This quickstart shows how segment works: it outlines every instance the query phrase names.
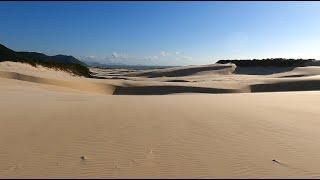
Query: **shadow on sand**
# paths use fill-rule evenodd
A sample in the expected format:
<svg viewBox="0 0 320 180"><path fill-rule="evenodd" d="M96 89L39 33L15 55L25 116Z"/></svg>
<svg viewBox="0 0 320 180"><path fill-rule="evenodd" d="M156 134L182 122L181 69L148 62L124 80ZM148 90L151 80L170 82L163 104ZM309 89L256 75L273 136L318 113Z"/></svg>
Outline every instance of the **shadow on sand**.
<svg viewBox="0 0 320 180"><path fill-rule="evenodd" d="M240 90L230 89L224 89L212 88L200 87L180 86L136 86L134 87L117 87L114 92L113 94L116 95L163 95L167 94L184 93L209 93L213 94L228 93L234 93L241 92Z"/></svg>
<svg viewBox="0 0 320 180"><path fill-rule="evenodd" d="M298 81L297 80L293 81L281 82L269 84L258 84L252 85L250 86L251 90L251 92L274 92L293 91L313 91L320 90L320 81L318 80L300 80Z"/></svg>

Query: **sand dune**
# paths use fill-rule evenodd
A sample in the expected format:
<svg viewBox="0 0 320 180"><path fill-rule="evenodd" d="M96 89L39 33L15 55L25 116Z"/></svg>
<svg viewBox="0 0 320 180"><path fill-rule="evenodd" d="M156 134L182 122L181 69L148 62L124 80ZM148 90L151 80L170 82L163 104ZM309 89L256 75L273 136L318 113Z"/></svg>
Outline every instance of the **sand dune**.
<svg viewBox="0 0 320 180"><path fill-rule="evenodd" d="M2 62L0 65L0 78L4 78L35 83L63 87L65 87L82 91L92 92L94 93L113 94L113 92L116 87L109 84L99 83L95 83L85 79L86 78L73 77L72 74L66 72L53 70L48 68L41 67L41 66L37 67L33 67L27 64L8 62ZM18 72L11 72L16 71Z"/></svg>
<svg viewBox="0 0 320 180"><path fill-rule="evenodd" d="M272 76L277 77L298 77L315 76L320 75L320 66L309 66L305 67L298 67L293 69L293 70L281 73L275 74Z"/></svg>
<svg viewBox="0 0 320 180"><path fill-rule="evenodd" d="M15 89L8 91L6 87L0 87L0 93L2 114L0 112L0 140L1 144L0 155L0 176L12 178L42 178L46 177L55 178L69 177L82 178L88 177L121 178L244 178L284 178L297 177L320 178L320 173L318 167L320 160L318 140L320 136L318 118L320 114L318 110L320 99L320 92L241 94L213 95L147 96L108 96L96 94L78 94L67 92L56 92L34 88ZM85 156L85 160L81 160L80 156ZM279 162L272 162L273 158Z"/></svg>
<svg viewBox="0 0 320 180"><path fill-rule="evenodd" d="M230 74L235 70L236 66L234 64L230 64L224 65L226 64L213 64L211 65L194 66L178 67L161 69L151 70L146 70L141 72L135 73L129 73L126 75L131 76L143 76L151 78L158 77L177 77L184 76L197 75L218 74Z"/></svg>
<svg viewBox="0 0 320 180"><path fill-rule="evenodd" d="M93 83L88 81L82 80L67 81L54 79L44 78L33 76L25 75L13 72L1 72L0 70L0 77L2 78L15 79L13 80L25 81L35 83L51 85L62 87L65 87L82 91L95 92L95 93L112 94L115 88L114 86L100 83Z"/></svg>
<svg viewBox="0 0 320 180"><path fill-rule="evenodd" d="M74 90L85 91L91 93L99 93L111 95L160 95L182 93L209 93L213 94L222 93L236 93L259 92L305 91L309 91L320 90L320 67L315 66L294 68L290 71L268 75L247 75L231 74L235 67L227 65L210 65L206 68L205 66L171 68L139 72L135 72L137 76L147 73L154 78L144 77L134 77L122 75L104 79L91 79L78 77L66 72L58 71L42 67L35 67L25 64L9 62L2 62L0 65L0 77L4 78L30 82L35 83L69 88ZM158 77L154 74L165 74L173 77ZM186 72L190 75L187 76L179 76ZM196 75L191 75L191 71ZM220 72L229 72L225 74ZM95 71L99 74L99 70Z"/></svg>
<svg viewBox="0 0 320 180"><path fill-rule="evenodd" d="M0 66L0 146L0 177L11 178L219 178L320 178L320 172L318 166L320 162L319 144L320 133L319 128L320 82L318 67L310 67L298 68L291 71L268 75L248 75L208 73L175 77L126 77L126 79L90 79L74 76L68 73L16 63L2 62ZM305 75L300 77L283 77L289 75ZM297 91L295 92L273 92L275 91ZM134 96L148 94L153 96Z"/></svg>
<svg viewBox="0 0 320 180"><path fill-rule="evenodd" d="M54 69L47 68L42 66L39 66L35 67L25 63L21 63L6 61L2 62L0 62L0 70L3 72L13 72L17 73L31 76L35 76L49 78L55 78L70 79L74 80L75 79L81 79L81 78L76 76L71 73Z"/></svg>
<svg viewBox="0 0 320 180"><path fill-rule="evenodd" d="M313 91L320 90L320 79L316 80L295 80L279 82L274 83L256 84L250 86L251 92L272 92L291 91Z"/></svg>

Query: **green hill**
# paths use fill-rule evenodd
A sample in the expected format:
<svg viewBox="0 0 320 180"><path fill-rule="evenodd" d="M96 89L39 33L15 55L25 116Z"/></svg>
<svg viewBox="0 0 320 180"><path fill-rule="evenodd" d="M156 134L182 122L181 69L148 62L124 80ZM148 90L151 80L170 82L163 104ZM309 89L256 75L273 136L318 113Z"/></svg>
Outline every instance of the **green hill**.
<svg viewBox="0 0 320 180"><path fill-rule="evenodd" d="M34 66L41 65L46 67L58 69L74 73L74 74L87 77L91 77L91 74L88 67L87 68L86 64L77 59L72 56L58 55L52 56L48 56L44 54L35 52L17 52L10 49L1 44L0 45L0 62L3 61L9 61L26 63L30 64Z"/></svg>

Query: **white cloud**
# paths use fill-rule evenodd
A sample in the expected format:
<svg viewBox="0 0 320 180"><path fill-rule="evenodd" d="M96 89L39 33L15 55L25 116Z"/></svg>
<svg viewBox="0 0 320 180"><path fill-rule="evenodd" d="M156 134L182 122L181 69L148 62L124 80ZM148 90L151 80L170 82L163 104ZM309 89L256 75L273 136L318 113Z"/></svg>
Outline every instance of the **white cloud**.
<svg viewBox="0 0 320 180"><path fill-rule="evenodd" d="M113 59L126 59L133 58L125 54L115 52L114 51L111 55Z"/></svg>
<svg viewBox="0 0 320 180"><path fill-rule="evenodd" d="M85 57L79 58L87 62L92 62L109 63L113 63L134 64L172 64L180 62L185 62L186 64L189 60L189 62L193 59L192 57L187 55L182 52L178 51L167 52L165 51L161 51L160 54L156 54L144 56L140 56L130 55L124 53L114 52L109 54L111 55L102 57L92 55L88 56L83 56Z"/></svg>
<svg viewBox="0 0 320 180"><path fill-rule="evenodd" d="M165 57L170 55L170 53L169 52L161 51L160 55L161 53L161 56Z"/></svg>
<svg viewBox="0 0 320 180"><path fill-rule="evenodd" d="M112 54L113 59L114 58L118 58L119 56L119 54L115 52L113 53Z"/></svg>
<svg viewBox="0 0 320 180"><path fill-rule="evenodd" d="M82 56L78 57L78 59L86 61L92 61L100 58L97 57L92 55L88 56Z"/></svg>
<svg viewBox="0 0 320 180"><path fill-rule="evenodd" d="M160 53L160 57L156 56L158 58L152 58L155 59L160 59L164 57L168 60L172 59L172 60L176 59L174 60L187 60L189 61L193 59L191 56L187 56L183 54L185 53L179 52L181 51L171 52L161 51Z"/></svg>

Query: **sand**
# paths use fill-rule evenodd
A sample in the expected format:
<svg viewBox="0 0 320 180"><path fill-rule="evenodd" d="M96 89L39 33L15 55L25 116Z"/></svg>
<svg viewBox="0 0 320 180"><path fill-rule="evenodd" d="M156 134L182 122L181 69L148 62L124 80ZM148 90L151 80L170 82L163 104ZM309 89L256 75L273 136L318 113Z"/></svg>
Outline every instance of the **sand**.
<svg viewBox="0 0 320 180"><path fill-rule="evenodd" d="M319 166L320 162L320 143L319 118L320 92L317 85L310 90L285 92L266 92L252 93L252 85L261 84L272 86L272 90L284 90L277 83L318 81L317 67L312 67L312 73L306 68L302 70L309 72L304 77L282 77L296 72L282 72L282 74L264 75L249 75L225 74L221 75L213 73L178 77L189 82L167 82L171 77L148 78L144 77L128 77L128 79L89 79L73 76L45 68L40 72L33 70L31 66L6 62L17 69L11 68L0 63L0 144L0 177L5 178L206 178L320 178ZM163 87L169 86L226 89L232 91L227 93L213 92L191 92L180 89L180 93L171 93L167 89L168 95L142 95L145 89L139 90L139 95L117 95L116 90L128 87L148 87L157 85ZM298 85L293 88L300 90Z"/></svg>

